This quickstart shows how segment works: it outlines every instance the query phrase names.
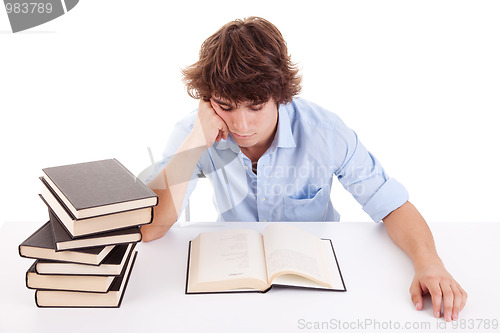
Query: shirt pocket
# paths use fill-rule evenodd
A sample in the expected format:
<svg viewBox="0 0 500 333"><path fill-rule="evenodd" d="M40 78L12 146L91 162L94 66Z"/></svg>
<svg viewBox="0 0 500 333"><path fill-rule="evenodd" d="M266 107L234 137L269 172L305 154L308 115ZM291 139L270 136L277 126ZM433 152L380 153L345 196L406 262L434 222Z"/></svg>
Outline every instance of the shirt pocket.
<svg viewBox="0 0 500 333"><path fill-rule="evenodd" d="M329 199L328 191L324 188L320 188L315 191L300 191L299 193L289 196L285 196L283 205L284 209L284 215L288 221L325 221L327 216Z"/></svg>

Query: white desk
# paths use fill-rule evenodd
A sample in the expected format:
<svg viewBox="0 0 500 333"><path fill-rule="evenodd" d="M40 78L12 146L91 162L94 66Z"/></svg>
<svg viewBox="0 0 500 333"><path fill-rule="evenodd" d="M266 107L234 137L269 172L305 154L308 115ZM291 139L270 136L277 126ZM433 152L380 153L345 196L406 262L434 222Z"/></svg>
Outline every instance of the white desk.
<svg viewBox="0 0 500 333"><path fill-rule="evenodd" d="M332 239L348 292L331 292L289 289L273 289L268 294L184 295L188 241L202 231L224 228L253 228L261 230L268 224L256 223L197 224L193 226L172 228L163 239L137 245L138 255L121 307L117 309L44 309L35 307L33 290L26 289L24 275L33 260L18 257L17 246L42 223L6 222L0 231L0 333L29 332L65 333L88 332L337 332L403 331L404 325L416 325L409 332L499 332L500 328L487 330L484 320L500 320L499 260L500 256L500 223L434 223L430 225L435 237L439 253L449 270L469 294L469 300L457 323L463 326L453 329L452 324L433 318L430 298L425 298L424 309L419 312L414 309L408 290L413 276L413 268L409 259L389 239L382 224L368 223L301 223L297 225L322 237ZM329 326L322 329L313 329L316 324ZM349 325L350 329L341 331L342 325Z"/></svg>

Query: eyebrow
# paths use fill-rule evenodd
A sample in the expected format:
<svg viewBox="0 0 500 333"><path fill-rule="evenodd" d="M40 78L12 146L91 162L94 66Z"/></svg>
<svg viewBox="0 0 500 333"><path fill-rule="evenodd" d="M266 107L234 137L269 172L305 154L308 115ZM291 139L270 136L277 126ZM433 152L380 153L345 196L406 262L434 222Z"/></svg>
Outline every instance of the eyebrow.
<svg viewBox="0 0 500 333"><path fill-rule="evenodd" d="M213 97L211 98L217 103L221 105L232 107L233 106L229 104L217 99Z"/></svg>
<svg viewBox="0 0 500 333"><path fill-rule="evenodd" d="M213 100L217 103L221 105L228 106L228 107L232 107L234 106L230 104L217 99L217 98L212 97ZM248 105L250 106L254 106L258 105L265 104L265 102L261 102L255 101Z"/></svg>

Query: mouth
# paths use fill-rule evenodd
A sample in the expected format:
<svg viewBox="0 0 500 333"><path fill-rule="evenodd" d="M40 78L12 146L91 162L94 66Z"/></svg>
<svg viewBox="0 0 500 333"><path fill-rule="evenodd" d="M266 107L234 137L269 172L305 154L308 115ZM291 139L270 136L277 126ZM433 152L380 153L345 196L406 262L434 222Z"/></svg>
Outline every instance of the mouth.
<svg viewBox="0 0 500 333"><path fill-rule="evenodd" d="M236 138L247 139L253 137L255 134L256 133L250 134L245 135L239 134L233 132L230 134L233 134Z"/></svg>

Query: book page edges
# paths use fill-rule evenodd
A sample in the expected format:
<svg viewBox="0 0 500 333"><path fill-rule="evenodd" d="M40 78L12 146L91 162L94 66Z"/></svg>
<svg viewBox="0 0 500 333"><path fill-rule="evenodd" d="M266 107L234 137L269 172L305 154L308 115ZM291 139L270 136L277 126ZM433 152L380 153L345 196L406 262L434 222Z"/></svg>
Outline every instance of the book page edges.
<svg viewBox="0 0 500 333"><path fill-rule="evenodd" d="M76 275L40 275L35 272L27 272L27 289L49 290L80 291L98 293L105 293L109 291L112 283L116 276L91 276L93 277Z"/></svg>
<svg viewBox="0 0 500 333"><path fill-rule="evenodd" d="M186 280L186 285L185 294L202 294L228 292L264 292L268 290L270 286L265 282L257 279L245 278L239 278L221 281L201 282L198 281L198 271L199 267L195 264L199 259L199 243L195 240L199 241L199 236L194 239L194 240L189 242L188 257Z"/></svg>
<svg viewBox="0 0 500 333"><path fill-rule="evenodd" d="M124 278L118 291L110 291L104 294L67 291L51 291L37 290L35 293L35 304L39 307L44 307L61 308L74 307L78 308L87 307L97 308L104 307L120 307L137 256L137 251L134 251L130 260L131 261L127 266ZM82 302L78 303L74 301L74 297L78 297ZM57 300L51 300L51 296L56 296ZM73 301L74 302L67 302L64 306L62 301ZM99 301L95 302L97 298Z"/></svg>
<svg viewBox="0 0 500 333"><path fill-rule="evenodd" d="M285 271L274 274L271 278L271 286L281 286L305 288L322 289L337 291L346 291L345 285L341 273L335 254L332 243L330 239L321 239L325 255L325 259L327 260L327 269L329 277L328 281L320 281L309 276L292 271Z"/></svg>
<svg viewBox="0 0 500 333"><path fill-rule="evenodd" d="M57 252L67 250L88 248L91 247L107 245L116 245L141 242L142 235L139 232L134 234L120 235L103 237L94 239L75 239L71 241L68 241L56 243L57 248L56 250ZM94 242L92 245L92 240Z"/></svg>

